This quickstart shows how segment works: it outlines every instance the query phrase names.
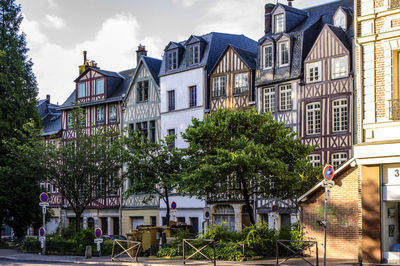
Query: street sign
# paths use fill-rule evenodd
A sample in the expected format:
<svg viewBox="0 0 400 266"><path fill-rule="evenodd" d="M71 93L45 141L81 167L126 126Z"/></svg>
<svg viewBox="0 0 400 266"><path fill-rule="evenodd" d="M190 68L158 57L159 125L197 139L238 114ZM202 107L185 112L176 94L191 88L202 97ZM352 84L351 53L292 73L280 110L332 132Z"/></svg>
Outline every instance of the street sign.
<svg viewBox="0 0 400 266"><path fill-rule="evenodd" d="M40 201L39 206L44 207L48 207L49 205L49 203L47 202L41 202Z"/></svg>
<svg viewBox="0 0 400 266"><path fill-rule="evenodd" d="M209 210L206 210L204 213L204 218L206 219L210 219L210 214Z"/></svg>
<svg viewBox="0 0 400 266"><path fill-rule="evenodd" d="M39 232L39 237L45 237L46 231L45 233L45 228L44 227L40 227Z"/></svg>
<svg viewBox="0 0 400 266"><path fill-rule="evenodd" d="M278 212L279 210L279 206L277 205L272 205L271 209L272 209L273 212Z"/></svg>
<svg viewBox="0 0 400 266"><path fill-rule="evenodd" d="M97 239L101 238L102 234L102 232L101 228L96 228L95 231L95 236Z"/></svg>
<svg viewBox="0 0 400 266"><path fill-rule="evenodd" d="M44 192L40 194L39 198L41 202L47 202L49 198L47 193Z"/></svg>
<svg viewBox="0 0 400 266"><path fill-rule="evenodd" d="M174 200L171 204L171 209L174 210L177 208L177 205L175 201Z"/></svg>
<svg viewBox="0 0 400 266"><path fill-rule="evenodd" d="M333 178L334 170L333 166L331 165L326 165L323 170L323 175L325 179L329 181Z"/></svg>
<svg viewBox="0 0 400 266"><path fill-rule="evenodd" d="M94 243L103 243L103 239L99 238L98 239L94 239Z"/></svg>
<svg viewBox="0 0 400 266"><path fill-rule="evenodd" d="M325 187L325 199L328 200L329 200L331 196L331 192L330 187L326 186L328 187Z"/></svg>

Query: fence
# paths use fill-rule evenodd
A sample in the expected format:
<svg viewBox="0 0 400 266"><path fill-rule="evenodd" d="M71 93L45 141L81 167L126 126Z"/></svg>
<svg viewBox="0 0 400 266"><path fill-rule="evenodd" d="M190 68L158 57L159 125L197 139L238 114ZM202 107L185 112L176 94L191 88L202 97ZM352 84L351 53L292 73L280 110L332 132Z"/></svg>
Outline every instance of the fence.
<svg viewBox="0 0 400 266"><path fill-rule="evenodd" d="M305 260L304 250L312 248L315 244L316 254L316 263L315 265L318 266L318 242L316 241L311 241L289 240L276 240L276 265L281 264L287 261L292 258L300 258L306 262L311 265L314 265L306 259ZM279 246L283 247L290 252L288 256L281 262L279 262ZM288 243L289 244L284 244L284 243Z"/></svg>
<svg viewBox="0 0 400 266"><path fill-rule="evenodd" d="M215 240L207 239L183 239L182 247L183 259L183 264L186 264L186 261L198 254L202 257L214 263L214 266L216 266L216 255ZM213 259L212 259L203 252L202 251L211 246L212 244L213 252ZM194 249L195 252L186 257L186 252L185 248L186 244L189 248ZM198 246L194 243L202 243L200 246ZM207 243L203 244L205 241Z"/></svg>
<svg viewBox="0 0 400 266"><path fill-rule="evenodd" d="M122 256L120 255L126 254L129 256L132 261L138 262L138 255L140 251L141 247L141 242L126 240L114 240L113 245L112 252L111 261L115 261L116 258ZM123 251L116 255L115 254L115 247L117 243L121 249L122 248Z"/></svg>

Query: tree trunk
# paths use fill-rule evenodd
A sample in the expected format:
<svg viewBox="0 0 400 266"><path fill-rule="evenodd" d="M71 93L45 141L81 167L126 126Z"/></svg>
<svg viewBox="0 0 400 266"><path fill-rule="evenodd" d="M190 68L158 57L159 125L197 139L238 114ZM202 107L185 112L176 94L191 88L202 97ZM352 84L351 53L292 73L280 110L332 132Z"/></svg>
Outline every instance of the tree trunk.
<svg viewBox="0 0 400 266"><path fill-rule="evenodd" d="M242 193L247 209L248 214L250 219L251 224L254 225L255 225L255 218L253 214L253 209L250 203L250 197L247 186L247 182L243 178L239 178L242 186ZM255 205L255 201L254 204L252 205Z"/></svg>
<svg viewBox="0 0 400 266"><path fill-rule="evenodd" d="M75 214L76 214L75 224L76 228L74 229L76 229L76 233L79 233L80 231L80 222L81 212L79 213L76 212Z"/></svg>
<svg viewBox="0 0 400 266"><path fill-rule="evenodd" d="M168 227L170 224L170 210L169 197L168 193L165 193L165 201L167 209L166 214L166 223Z"/></svg>

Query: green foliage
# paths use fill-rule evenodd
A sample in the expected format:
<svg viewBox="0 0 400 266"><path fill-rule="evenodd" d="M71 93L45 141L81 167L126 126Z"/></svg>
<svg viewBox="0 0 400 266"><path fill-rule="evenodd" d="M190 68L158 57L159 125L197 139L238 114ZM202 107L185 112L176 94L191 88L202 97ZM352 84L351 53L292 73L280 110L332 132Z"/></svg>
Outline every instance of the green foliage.
<svg viewBox="0 0 400 266"><path fill-rule="evenodd" d="M74 235L73 240L74 240L79 243L81 243L84 245L88 245L92 244L95 237L94 232L94 230L90 228L89 228L82 230Z"/></svg>
<svg viewBox="0 0 400 266"><path fill-rule="evenodd" d="M222 225L214 225L203 235L199 237L202 239L211 239L216 241L217 242L222 241L226 242L227 241L240 241L242 238L242 234L239 232L227 230L229 229L226 226Z"/></svg>
<svg viewBox="0 0 400 266"><path fill-rule="evenodd" d="M161 247L157 253L157 257L166 257L170 258L178 256L178 250L176 248L168 247Z"/></svg>
<svg viewBox="0 0 400 266"><path fill-rule="evenodd" d="M256 194L268 197L277 197L283 199L293 199L305 192L318 181L320 175L319 171L308 164L307 157L314 148L303 144L289 128L285 128L285 125L274 120L271 113L258 114L254 109L246 111L219 110L201 120L193 119L192 126L188 127L182 137L190 144L187 151L190 162L189 166L181 176L184 182L183 191L200 197L213 194L217 197L222 193L231 193L233 197L240 196L246 203L250 220L254 225L254 219L250 199Z"/></svg>

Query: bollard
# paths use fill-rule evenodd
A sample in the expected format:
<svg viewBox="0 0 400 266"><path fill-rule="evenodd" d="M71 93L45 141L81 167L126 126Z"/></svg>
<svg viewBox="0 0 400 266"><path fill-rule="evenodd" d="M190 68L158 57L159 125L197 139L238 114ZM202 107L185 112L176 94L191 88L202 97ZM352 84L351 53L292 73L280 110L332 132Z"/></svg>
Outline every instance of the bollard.
<svg viewBox="0 0 400 266"><path fill-rule="evenodd" d="M92 257L92 247L89 245L87 245L85 249L85 259L88 259Z"/></svg>

